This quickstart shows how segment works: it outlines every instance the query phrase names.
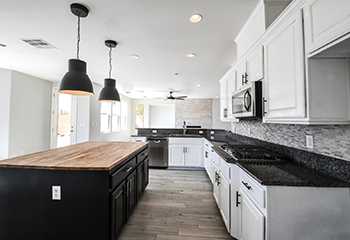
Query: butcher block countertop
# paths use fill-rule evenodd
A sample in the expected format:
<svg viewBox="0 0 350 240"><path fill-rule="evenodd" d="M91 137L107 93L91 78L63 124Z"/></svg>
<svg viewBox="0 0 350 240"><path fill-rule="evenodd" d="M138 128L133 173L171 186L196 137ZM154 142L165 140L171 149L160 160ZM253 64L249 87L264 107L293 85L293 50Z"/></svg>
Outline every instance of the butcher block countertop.
<svg viewBox="0 0 350 240"><path fill-rule="evenodd" d="M64 170L110 170L114 167L122 162L135 153L136 153L146 146L147 146L148 142L95 142L91 141L60 148L35 153L0 161L0 167L17 168L43 169Z"/></svg>

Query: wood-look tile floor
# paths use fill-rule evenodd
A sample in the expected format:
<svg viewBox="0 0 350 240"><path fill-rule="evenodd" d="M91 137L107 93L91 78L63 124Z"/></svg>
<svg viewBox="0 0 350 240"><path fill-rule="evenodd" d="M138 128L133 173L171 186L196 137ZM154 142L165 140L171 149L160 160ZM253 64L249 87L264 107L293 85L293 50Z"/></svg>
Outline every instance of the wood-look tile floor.
<svg viewBox="0 0 350 240"><path fill-rule="evenodd" d="M194 240L233 239L227 231L213 197L213 192L212 185L205 171L174 170L158 169L150 169L150 182L133 213L120 236L119 240L132 240L136 239L149 240Z"/></svg>

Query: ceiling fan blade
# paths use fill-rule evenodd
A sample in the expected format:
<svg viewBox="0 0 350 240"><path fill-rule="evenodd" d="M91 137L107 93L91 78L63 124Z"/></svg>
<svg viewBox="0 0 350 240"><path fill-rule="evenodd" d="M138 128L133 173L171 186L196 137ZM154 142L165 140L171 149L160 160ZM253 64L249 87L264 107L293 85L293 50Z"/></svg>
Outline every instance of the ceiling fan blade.
<svg viewBox="0 0 350 240"><path fill-rule="evenodd" d="M175 98L187 98L187 96L178 96Z"/></svg>

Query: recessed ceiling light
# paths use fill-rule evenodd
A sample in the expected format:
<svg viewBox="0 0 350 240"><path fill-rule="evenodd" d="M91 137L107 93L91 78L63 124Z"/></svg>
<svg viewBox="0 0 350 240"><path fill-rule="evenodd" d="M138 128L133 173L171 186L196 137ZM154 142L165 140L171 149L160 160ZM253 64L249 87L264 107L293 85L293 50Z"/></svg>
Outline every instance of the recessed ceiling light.
<svg viewBox="0 0 350 240"><path fill-rule="evenodd" d="M201 87L203 85L201 84L197 84L198 87Z"/></svg>
<svg viewBox="0 0 350 240"><path fill-rule="evenodd" d="M143 90L138 90L137 92L141 93L145 92Z"/></svg>
<svg viewBox="0 0 350 240"><path fill-rule="evenodd" d="M192 58L196 56L196 54L194 53L190 53L186 55L188 58Z"/></svg>
<svg viewBox="0 0 350 240"><path fill-rule="evenodd" d="M131 92L127 91L124 93L128 94Z"/></svg>
<svg viewBox="0 0 350 240"><path fill-rule="evenodd" d="M0 44L1 47L8 47L4 44Z"/></svg>
<svg viewBox="0 0 350 240"><path fill-rule="evenodd" d="M216 98L219 98L219 96L216 96Z"/></svg>
<svg viewBox="0 0 350 240"><path fill-rule="evenodd" d="M138 55L134 54L129 57L133 59L138 59L140 57Z"/></svg>
<svg viewBox="0 0 350 240"><path fill-rule="evenodd" d="M190 18L190 21L193 23L197 23L201 21L202 20L202 16L200 14L196 13L197 14L193 14Z"/></svg>

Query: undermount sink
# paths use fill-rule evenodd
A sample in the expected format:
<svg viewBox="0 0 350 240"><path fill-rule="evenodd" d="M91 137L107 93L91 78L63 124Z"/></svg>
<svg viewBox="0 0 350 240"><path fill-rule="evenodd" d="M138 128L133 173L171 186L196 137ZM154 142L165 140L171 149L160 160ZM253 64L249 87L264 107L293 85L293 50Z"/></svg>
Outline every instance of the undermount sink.
<svg viewBox="0 0 350 240"><path fill-rule="evenodd" d="M169 137L198 137L201 135L197 134L170 134Z"/></svg>

